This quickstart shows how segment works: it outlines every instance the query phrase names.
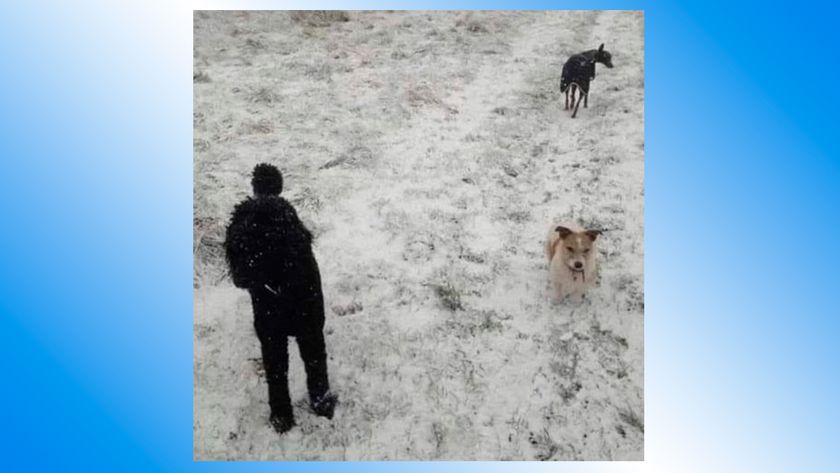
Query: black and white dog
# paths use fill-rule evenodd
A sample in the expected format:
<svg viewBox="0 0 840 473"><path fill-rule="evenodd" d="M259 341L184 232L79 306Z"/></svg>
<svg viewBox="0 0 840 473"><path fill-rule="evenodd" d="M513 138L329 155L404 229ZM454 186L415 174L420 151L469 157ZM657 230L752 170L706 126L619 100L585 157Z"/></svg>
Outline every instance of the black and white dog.
<svg viewBox="0 0 840 473"><path fill-rule="evenodd" d="M563 66L561 80L561 93L565 92L565 110L569 110L569 91L571 88L571 106L574 110L571 118L575 118L581 100L583 100L585 109L588 105L588 98L590 82L595 78L595 63L601 63L610 68L614 67L611 61L611 54L604 50L604 44L602 43L599 48L572 55ZM575 90L580 89L582 97L578 98L577 107L575 104Z"/></svg>

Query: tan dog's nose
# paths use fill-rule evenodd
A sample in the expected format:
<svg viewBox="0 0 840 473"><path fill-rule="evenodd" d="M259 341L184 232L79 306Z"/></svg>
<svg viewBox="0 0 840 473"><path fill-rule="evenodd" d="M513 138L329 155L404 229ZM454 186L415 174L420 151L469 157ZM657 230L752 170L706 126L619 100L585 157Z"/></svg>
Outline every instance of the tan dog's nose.
<svg viewBox="0 0 840 473"><path fill-rule="evenodd" d="M574 265L575 268L578 269L582 268L583 264L582 263L578 261L579 262L575 262Z"/></svg>

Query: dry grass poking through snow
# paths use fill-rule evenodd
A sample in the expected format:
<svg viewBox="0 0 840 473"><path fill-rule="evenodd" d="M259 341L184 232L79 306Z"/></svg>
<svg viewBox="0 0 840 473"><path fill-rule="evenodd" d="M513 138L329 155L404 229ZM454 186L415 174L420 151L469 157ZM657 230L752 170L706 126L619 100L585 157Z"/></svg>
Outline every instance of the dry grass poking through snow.
<svg viewBox="0 0 840 473"><path fill-rule="evenodd" d="M195 156L195 266L194 455L201 459L453 459L574 460L642 459L644 431L643 374L643 21L640 12L347 12L346 18L283 12L196 12L194 92ZM267 397L247 293L233 288L226 275L220 246L229 212L249 191L249 171L264 160L284 170L287 196L313 232L328 306L326 333L332 382L342 401L332 422L312 415L306 405L302 365L293 342L290 380L299 426L282 438L269 429ZM583 306L550 305L542 240L550 222L571 221L609 230L600 240L600 282ZM558 79L567 56L602 43L612 52L615 69L599 69L589 102L574 121L563 111Z"/></svg>

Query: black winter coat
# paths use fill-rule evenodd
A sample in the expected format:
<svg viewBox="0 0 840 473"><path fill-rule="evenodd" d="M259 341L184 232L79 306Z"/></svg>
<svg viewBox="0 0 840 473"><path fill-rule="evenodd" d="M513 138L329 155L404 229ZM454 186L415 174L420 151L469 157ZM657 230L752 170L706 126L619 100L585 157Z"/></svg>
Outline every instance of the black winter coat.
<svg viewBox="0 0 840 473"><path fill-rule="evenodd" d="M249 289L269 287L280 292L297 292L311 289L315 281L320 290L320 278L317 265L311 247L312 235L299 219L295 210L286 200L278 196L247 198L235 207L226 235L225 246L226 256L234 283L237 287Z"/></svg>

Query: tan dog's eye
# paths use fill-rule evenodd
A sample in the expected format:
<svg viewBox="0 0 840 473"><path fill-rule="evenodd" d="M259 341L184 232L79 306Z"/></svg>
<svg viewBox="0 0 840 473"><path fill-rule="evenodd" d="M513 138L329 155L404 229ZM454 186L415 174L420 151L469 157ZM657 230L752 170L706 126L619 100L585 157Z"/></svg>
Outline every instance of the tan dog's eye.
<svg viewBox="0 0 840 473"><path fill-rule="evenodd" d="M589 253L590 249L584 249L583 252L585 254Z"/></svg>
<svg viewBox="0 0 840 473"><path fill-rule="evenodd" d="M568 246L566 247L567 251L572 252L574 251L572 247L568 247Z"/></svg>

